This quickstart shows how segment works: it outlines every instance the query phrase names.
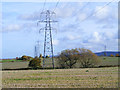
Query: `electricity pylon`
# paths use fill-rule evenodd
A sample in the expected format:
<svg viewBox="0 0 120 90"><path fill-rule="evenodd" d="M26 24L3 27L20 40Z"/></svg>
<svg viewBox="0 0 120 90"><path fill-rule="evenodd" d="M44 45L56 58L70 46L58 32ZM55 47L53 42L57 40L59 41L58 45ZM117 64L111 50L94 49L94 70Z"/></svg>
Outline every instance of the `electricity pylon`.
<svg viewBox="0 0 120 90"><path fill-rule="evenodd" d="M106 51L106 44L104 47L104 56L107 56Z"/></svg>
<svg viewBox="0 0 120 90"><path fill-rule="evenodd" d="M51 16L52 17L54 14L55 16L55 13L51 11L48 10L44 12L41 12L41 17L42 15L46 18L43 20L38 21L38 23L45 23L45 28L41 28L40 30L44 30L45 35L44 40L44 52L43 65L43 70L45 66L45 64L46 56L50 56L50 59L52 59L52 64L54 69L54 60L53 55L54 57L53 51L53 47L52 36L52 32L53 28L51 27L51 23L54 23L58 21L52 20Z"/></svg>
<svg viewBox="0 0 120 90"><path fill-rule="evenodd" d="M37 41L34 49L34 57L39 57L40 53L40 41Z"/></svg>

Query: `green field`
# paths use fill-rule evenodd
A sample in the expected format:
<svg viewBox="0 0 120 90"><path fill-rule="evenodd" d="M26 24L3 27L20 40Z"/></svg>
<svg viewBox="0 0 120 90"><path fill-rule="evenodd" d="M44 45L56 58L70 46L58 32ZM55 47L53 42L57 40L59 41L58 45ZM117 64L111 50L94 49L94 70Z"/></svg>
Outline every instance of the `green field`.
<svg viewBox="0 0 120 90"><path fill-rule="evenodd" d="M73 88L118 88L118 67L109 67L105 68L93 68L75 69L63 69L45 70L28 70L10 71L2 71L2 87L5 88L39 88Z"/></svg>
<svg viewBox="0 0 120 90"><path fill-rule="evenodd" d="M119 59L118 58L120 57L100 57L101 61L100 65L104 66L107 65L118 65L118 61Z"/></svg>
<svg viewBox="0 0 120 90"><path fill-rule="evenodd" d="M1 60L0 63L9 62L21 62L21 60L11 59L9 60Z"/></svg>
<svg viewBox="0 0 120 90"><path fill-rule="evenodd" d="M23 61L17 60L19 61L13 61L15 62L9 61L3 61L2 65L2 69L14 69L23 68L27 68L28 67L29 61ZM118 57L99 57L101 60L100 66L109 66L112 65L110 66L118 65ZM47 65L44 67L52 67L52 62L51 64L52 60L51 62L49 59L45 61L45 65ZM55 58L55 67L58 67L57 61ZM42 63L41 62L41 64L42 64Z"/></svg>

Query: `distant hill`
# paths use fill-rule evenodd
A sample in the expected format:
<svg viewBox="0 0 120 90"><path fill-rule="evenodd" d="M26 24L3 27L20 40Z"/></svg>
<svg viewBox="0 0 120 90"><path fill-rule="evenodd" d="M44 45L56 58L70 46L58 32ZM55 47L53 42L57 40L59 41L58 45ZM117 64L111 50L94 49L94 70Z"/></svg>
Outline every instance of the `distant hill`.
<svg viewBox="0 0 120 90"><path fill-rule="evenodd" d="M119 52L115 51L106 51L106 56L110 56L111 54L115 56L117 54L119 54L120 56L120 50ZM98 56L104 56L105 51L101 52L94 53Z"/></svg>

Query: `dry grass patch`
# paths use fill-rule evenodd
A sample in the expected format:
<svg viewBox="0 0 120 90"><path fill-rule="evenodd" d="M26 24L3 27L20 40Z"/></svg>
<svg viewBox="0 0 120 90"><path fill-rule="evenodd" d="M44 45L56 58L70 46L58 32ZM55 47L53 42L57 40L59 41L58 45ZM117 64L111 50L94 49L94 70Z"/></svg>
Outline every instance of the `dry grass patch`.
<svg viewBox="0 0 120 90"><path fill-rule="evenodd" d="M3 88L18 87L23 87L32 88L36 87L41 88L47 87L52 88L64 87L62 88L117 88L118 86L118 67L112 67L108 68L98 68L74 69L64 69L46 70L30 70L12 71L3 71L3 80L2 85L3 83Z"/></svg>

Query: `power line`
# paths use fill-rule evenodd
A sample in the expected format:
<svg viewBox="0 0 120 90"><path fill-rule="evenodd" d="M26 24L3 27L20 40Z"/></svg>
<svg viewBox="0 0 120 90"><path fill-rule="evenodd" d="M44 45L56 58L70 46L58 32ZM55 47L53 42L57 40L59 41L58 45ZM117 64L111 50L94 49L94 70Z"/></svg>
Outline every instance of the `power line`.
<svg viewBox="0 0 120 90"><path fill-rule="evenodd" d="M43 12L46 4L46 0L45 1L43 5L42 12Z"/></svg>
<svg viewBox="0 0 120 90"><path fill-rule="evenodd" d="M87 2L79 11L84 9L90 2Z"/></svg>
<svg viewBox="0 0 120 90"><path fill-rule="evenodd" d="M41 14L42 12L43 14L44 8L45 10L46 1L47 0L45 0L43 6ZM40 20L42 16L41 15L40 13ZM38 27L38 24L37 25Z"/></svg>
<svg viewBox="0 0 120 90"><path fill-rule="evenodd" d="M56 4L55 8L53 9L53 13L55 11L58 5L60 0L58 0L58 2Z"/></svg>
<svg viewBox="0 0 120 90"><path fill-rule="evenodd" d="M115 0L111 0L113 1L109 2L106 4L104 6L94 13L91 14L83 20L82 19L80 23L84 22L84 21L95 14L96 14L103 9L114 1Z"/></svg>
<svg viewBox="0 0 120 90"><path fill-rule="evenodd" d="M34 52L34 55L35 57L40 55L40 47L39 40L38 40L36 45L35 46L34 50L35 48ZM41 10L42 10L42 13L44 11L46 3L46 0L45 0L43 6ZM41 18L41 13L40 15L40 20ZM38 27L38 22L37 25Z"/></svg>
<svg viewBox="0 0 120 90"><path fill-rule="evenodd" d="M84 5L78 10L76 11L78 12L82 11L90 2L88 2ZM75 13L77 14L73 14L76 15L80 13Z"/></svg>

